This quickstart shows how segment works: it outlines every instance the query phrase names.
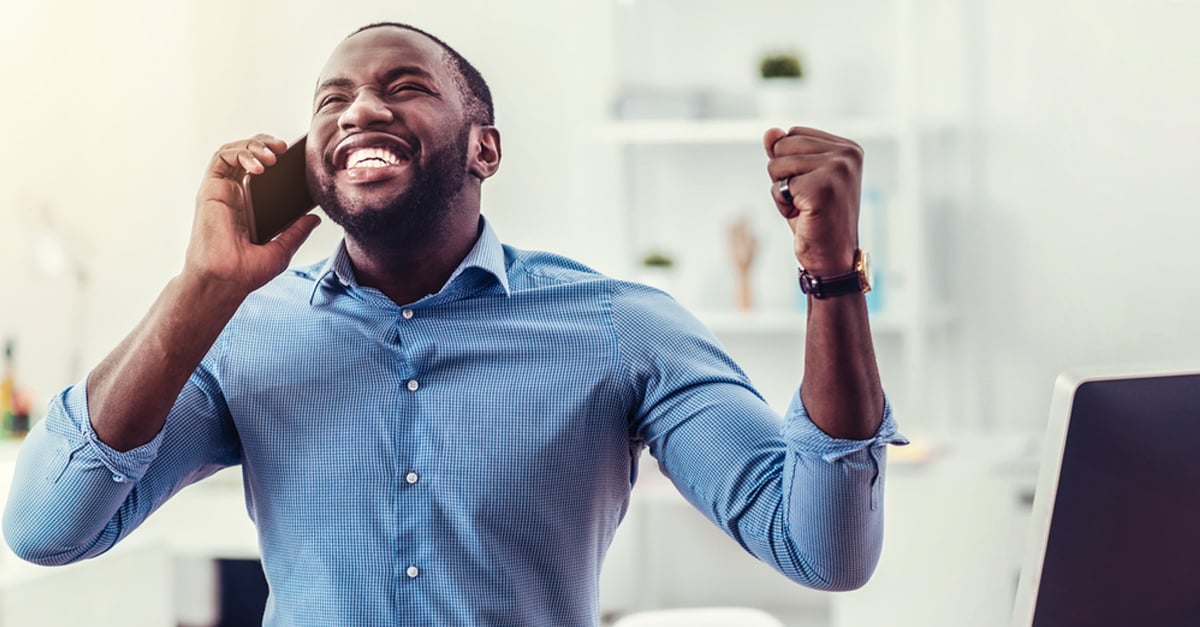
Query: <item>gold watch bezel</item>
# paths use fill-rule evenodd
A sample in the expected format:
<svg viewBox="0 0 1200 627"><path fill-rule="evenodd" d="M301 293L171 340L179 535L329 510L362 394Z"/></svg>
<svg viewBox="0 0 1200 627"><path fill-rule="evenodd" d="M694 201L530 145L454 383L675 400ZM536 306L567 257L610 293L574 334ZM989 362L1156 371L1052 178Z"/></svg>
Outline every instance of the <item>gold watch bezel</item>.
<svg viewBox="0 0 1200 627"><path fill-rule="evenodd" d="M859 248L856 252L855 267L855 271L858 272L862 286L862 293L867 294L873 289L874 279L874 267L869 252Z"/></svg>

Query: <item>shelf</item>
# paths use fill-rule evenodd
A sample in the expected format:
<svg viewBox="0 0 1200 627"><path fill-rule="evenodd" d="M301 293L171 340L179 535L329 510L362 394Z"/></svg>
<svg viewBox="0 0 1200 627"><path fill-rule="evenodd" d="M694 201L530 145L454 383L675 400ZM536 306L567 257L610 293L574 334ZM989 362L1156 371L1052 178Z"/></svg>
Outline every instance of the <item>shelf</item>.
<svg viewBox="0 0 1200 627"><path fill-rule="evenodd" d="M620 120L601 125L594 133L596 139L606 142L635 145L672 144L697 144L761 142L765 130L772 127L784 128L801 124L851 138L860 141L898 140L907 127L893 119L880 118L831 117L818 119L785 121L770 119L708 119ZM929 121L913 126L923 133L948 128L948 124L936 121Z"/></svg>
<svg viewBox="0 0 1200 627"><path fill-rule="evenodd" d="M697 317L715 334L721 336L752 336L803 335L806 327L806 315L804 311L770 310L743 312L727 310L723 311L697 311ZM870 323L873 334L897 335L907 333L922 326L912 320L893 312L870 313ZM924 328L930 329L944 327L952 321L953 315L948 308L939 308L931 311L925 318Z"/></svg>

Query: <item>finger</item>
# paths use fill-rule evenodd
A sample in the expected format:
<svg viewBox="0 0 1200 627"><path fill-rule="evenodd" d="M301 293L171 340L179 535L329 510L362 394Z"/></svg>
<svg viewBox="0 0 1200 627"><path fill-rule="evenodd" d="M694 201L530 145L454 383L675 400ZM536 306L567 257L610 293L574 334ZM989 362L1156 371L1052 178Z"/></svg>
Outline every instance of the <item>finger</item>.
<svg viewBox="0 0 1200 627"><path fill-rule="evenodd" d="M265 167L250 151L244 144L239 148L226 148L217 152L210 163L209 175L216 178L240 180L247 172L257 174L261 173Z"/></svg>
<svg viewBox="0 0 1200 627"><path fill-rule="evenodd" d="M259 162L268 167L275 164L277 160L276 153L265 143L261 140L255 139L248 142L247 149Z"/></svg>
<svg viewBox="0 0 1200 627"><path fill-rule="evenodd" d="M245 174L237 160L236 151L226 148L222 148L215 153L210 161L207 174L211 177L223 179L227 178L232 179L238 179Z"/></svg>
<svg viewBox="0 0 1200 627"><path fill-rule="evenodd" d="M250 139L261 143L272 150L272 152L277 154L286 151L288 145L286 141L268 134L258 134Z"/></svg>
<svg viewBox="0 0 1200 627"><path fill-rule="evenodd" d="M265 245L278 247L290 260L295 254L299 248L321 222L319 216L312 214L306 214L298 219Z"/></svg>
<svg viewBox="0 0 1200 627"><path fill-rule="evenodd" d="M239 179L249 170L239 154L245 152L259 162L260 166L263 162L260 158L266 159L269 152L272 160L275 154L284 152L288 146L285 141L266 134L260 134L251 138L228 143L220 147L214 154L209 165L209 173L214 177Z"/></svg>
<svg viewBox="0 0 1200 627"><path fill-rule="evenodd" d="M833 142L824 138L801 135L790 135L780 138L773 147L773 153L775 157L785 156L795 154L831 154L848 149L848 145L844 143Z"/></svg>
<svg viewBox="0 0 1200 627"><path fill-rule="evenodd" d="M251 174L260 174L265 170L265 166L248 148L237 152L237 158L239 163L245 171Z"/></svg>
<svg viewBox="0 0 1200 627"><path fill-rule="evenodd" d="M855 143L851 140L816 128L800 126L793 126L788 129L787 136L797 136L814 138L835 143L844 144Z"/></svg>
<svg viewBox="0 0 1200 627"><path fill-rule="evenodd" d="M785 156L777 157L768 161L767 166L768 174L772 181L777 181L786 176L794 176L807 174L831 163L830 157L825 154L796 154Z"/></svg>
<svg viewBox="0 0 1200 627"><path fill-rule="evenodd" d="M781 129L777 128L770 128L765 132L763 140L765 150L769 158L775 158L774 148L779 139L787 136L787 133Z"/></svg>
<svg viewBox="0 0 1200 627"><path fill-rule="evenodd" d="M793 197L790 201L782 195L782 187L780 181L776 181L772 183L770 192L775 204L777 211L785 218L790 220L800 214L800 207L793 191ZM788 177L787 180L790 190L794 181L798 181L800 177Z"/></svg>

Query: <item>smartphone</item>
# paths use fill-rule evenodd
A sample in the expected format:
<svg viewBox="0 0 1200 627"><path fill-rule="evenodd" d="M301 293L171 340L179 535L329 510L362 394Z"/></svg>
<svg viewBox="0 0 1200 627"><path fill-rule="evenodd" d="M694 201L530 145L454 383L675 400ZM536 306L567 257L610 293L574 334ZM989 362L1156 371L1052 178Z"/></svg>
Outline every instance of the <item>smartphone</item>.
<svg viewBox="0 0 1200 627"><path fill-rule="evenodd" d="M306 161L305 156L306 136L302 136L282 154L278 155L276 163L266 167L262 174L246 176L245 187L247 191L246 216L250 239L254 244L264 244L300 217L312 210L316 205L309 192L306 177Z"/></svg>

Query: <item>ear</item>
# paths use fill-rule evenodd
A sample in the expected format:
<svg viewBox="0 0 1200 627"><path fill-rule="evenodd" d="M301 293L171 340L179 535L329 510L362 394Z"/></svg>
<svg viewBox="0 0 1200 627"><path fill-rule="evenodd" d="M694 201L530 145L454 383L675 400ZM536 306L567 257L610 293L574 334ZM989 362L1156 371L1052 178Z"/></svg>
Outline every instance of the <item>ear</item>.
<svg viewBox="0 0 1200 627"><path fill-rule="evenodd" d="M470 173L481 180L489 178L498 170L501 159L501 144L500 133L496 127L475 125L471 128L468 150L468 169Z"/></svg>

